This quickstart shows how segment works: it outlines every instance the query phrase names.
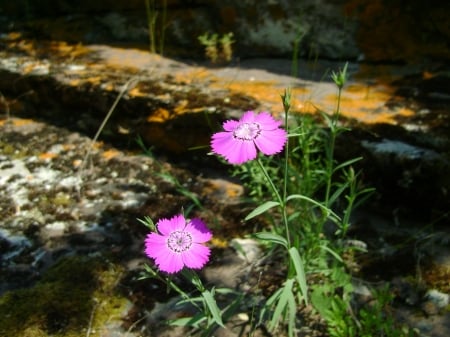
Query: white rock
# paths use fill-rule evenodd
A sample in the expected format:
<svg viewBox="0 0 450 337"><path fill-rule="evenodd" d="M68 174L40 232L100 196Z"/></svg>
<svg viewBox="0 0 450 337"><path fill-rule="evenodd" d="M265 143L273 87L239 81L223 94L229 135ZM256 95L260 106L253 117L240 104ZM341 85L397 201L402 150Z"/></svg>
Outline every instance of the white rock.
<svg viewBox="0 0 450 337"><path fill-rule="evenodd" d="M434 289L432 289L427 292L425 296L428 300L434 303L437 307L441 309L444 308L450 304L450 295L439 291Z"/></svg>

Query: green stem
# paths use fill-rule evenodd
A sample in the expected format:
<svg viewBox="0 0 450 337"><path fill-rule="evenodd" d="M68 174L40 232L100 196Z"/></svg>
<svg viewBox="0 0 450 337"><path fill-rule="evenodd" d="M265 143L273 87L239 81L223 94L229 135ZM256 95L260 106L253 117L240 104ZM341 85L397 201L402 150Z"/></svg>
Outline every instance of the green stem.
<svg viewBox="0 0 450 337"><path fill-rule="evenodd" d="M258 157L256 161L258 164L265 177L271 188L276 197L277 201L279 202L282 214L282 217L285 229L285 234L288 245L288 250L291 246L291 245L288 220L287 216L285 198L283 199L280 194L269 175L266 169Z"/></svg>
<svg viewBox="0 0 450 337"><path fill-rule="evenodd" d="M338 85L338 92L337 105L336 110L331 119L330 130L330 140L329 147L327 153L327 182L325 198L325 206L330 209L329 201L331 189L333 172L334 170L333 166L334 162L334 151L336 138L338 131L337 124L340 113L340 105L341 101L342 87Z"/></svg>

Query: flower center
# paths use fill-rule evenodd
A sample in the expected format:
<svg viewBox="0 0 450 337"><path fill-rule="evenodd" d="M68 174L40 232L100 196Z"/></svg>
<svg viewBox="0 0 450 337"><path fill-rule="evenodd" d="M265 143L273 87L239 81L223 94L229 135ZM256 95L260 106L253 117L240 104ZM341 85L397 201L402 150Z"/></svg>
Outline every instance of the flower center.
<svg viewBox="0 0 450 337"><path fill-rule="evenodd" d="M249 141L255 139L260 135L261 131L259 124L255 123L241 123L233 132L233 136L238 139L243 140Z"/></svg>
<svg viewBox="0 0 450 337"><path fill-rule="evenodd" d="M189 232L183 231L175 231L170 233L168 238L167 239L167 245L169 249L176 253L181 253L186 251L190 249L193 241L192 236Z"/></svg>

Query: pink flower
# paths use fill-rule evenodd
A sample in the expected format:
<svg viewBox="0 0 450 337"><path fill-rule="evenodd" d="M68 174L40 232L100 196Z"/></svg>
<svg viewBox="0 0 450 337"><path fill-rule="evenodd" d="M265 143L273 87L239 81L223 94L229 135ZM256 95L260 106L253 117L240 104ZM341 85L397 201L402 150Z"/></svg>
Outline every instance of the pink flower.
<svg viewBox="0 0 450 337"><path fill-rule="evenodd" d="M257 149L266 155L272 155L280 152L283 148L287 140L287 134L285 130L280 128L281 122L277 121L267 112L262 112L256 115L253 111L249 111L243 114L239 121L233 120L228 120L223 123L224 132L220 132L216 133L212 136L211 145L213 152L224 157L230 164L241 164L256 158L257 154Z"/></svg>
<svg viewBox="0 0 450 337"><path fill-rule="evenodd" d="M170 219L160 219L156 225L159 233L151 233L147 235L145 242L145 252L147 256L154 259L156 264L160 270L169 273L177 273L185 267L195 269L200 269L209 261L210 249L203 244L211 239L212 234L201 219L195 218L189 220L185 219L183 215L179 214Z"/></svg>

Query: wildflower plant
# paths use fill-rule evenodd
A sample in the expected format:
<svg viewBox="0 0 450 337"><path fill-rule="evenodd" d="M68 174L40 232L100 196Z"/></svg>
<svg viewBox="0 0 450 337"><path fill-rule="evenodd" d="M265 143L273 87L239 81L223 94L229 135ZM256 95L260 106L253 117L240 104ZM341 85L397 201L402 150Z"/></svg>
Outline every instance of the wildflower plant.
<svg viewBox="0 0 450 337"><path fill-rule="evenodd" d="M188 326L201 333L201 336L209 336L217 327L224 326L223 318L230 317L243 298L233 290L225 288L217 288L207 289L199 276L195 271L203 268L210 258L210 248L205 245L212 237L212 233L201 219L197 218L187 219L182 213L169 218L160 219L155 225L149 217L145 217L141 222L151 230L145 240L145 254L155 262L158 271L146 264L145 273L140 279L155 278L164 283L181 297L177 306L189 304L196 309L196 315L180 318L167 322L172 325ZM201 294L196 296L181 289L173 279L174 274L181 275ZM215 299L218 294L232 299L227 305L220 309Z"/></svg>
<svg viewBox="0 0 450 337"><path fill-rule="evenodd" d="M333 278L332 275L346 275L344 262L341 256L343 247L341 243L335 245L334 238L344 239L350 225L350 216L353 209L370 194L371 189L362 189L352 166L360 157L339 164L334 160L335 137L347 130L339 125L340 105L340 97L347 78L347 65L340 71L331 75L338 89L338 101L336 111L330 116L322 112L327 128L322 130L310 117L304 116L290 119L291 99L290 91L286 90L282 97L284 112L284 130L281 122L276 120L267 112L258 113L247 112L237 121L230 120L223 123L223 131L217 133L212 136L211 146L213 153L219 155L235 167L235 171L254 192L255 201L258 205L244 220L249 220L258 216L268 215L272 226L267 230L252 234L253 237L264 241L273 247L270 251L274 257L283 256L282 265L286 265L286 277L284 283L265 301L260 313L260 323L267 326L272 332L281 324L287 327L288 336L295 336L298 307L309 303L310 292L316 290L307 283L307 274L320 275L322 282L328 282L332 285L326 290L345 289L344 297L348 298L352 290L348 277ZM336 230L333 237L327 237L324 228L325 224L332 224ZM317 291L313 299L320 298ZM272 156L279 153L277 159Z"/></svg>
<svg viewBox="0 0 450 337"><path fill-rule="evenodd" d="M335 112L331 115L321 113L327 128L318 127L312 117L302 115L290 118L291 96L289 89L281 96L284 110L284 122L278 120L268 112L247 111L237 120L227 120L222 125L223 129L213 134L210 143L212 152L231 164L234 171L251 190L250 195L258 206L245 217L245 221L258 217L267 217L269 225L259 232L249 234L252 238L265 242L269 256L278 262L285 274L284 280L269 296L251 310L259 318L252 322L256 326L261 325L273 332L281 327L286 330L289 337L295 336L299 324L298 309L310 303L327 322L331 333L349 307L352 291L351 276L347 270L344 258L347 248L345 239L351 224L351 212L369 197L372 189L363 187L353 166L360 158L354 158L342 163L336 163L334 155L336 138L347 130L339 124L341 94L347 78L347 64L343 69L336 73L332 73L332 78L338 89L338 100ZM181 295L182 303L190 303L199 310L196 315L179 319L172 323L192 327L207 336L220 326L240 308L245 295L232 289L220 288L207 289L194 271L205 266L211 254L206 244L213 236L202 220L194 218L189 220L182 213L169 219L161 219L155 226L148 217L144 222L152 231L145 240L145 252L154 262L159 271L147 266L148 275L165 281L170 287ZM172 279L173 274L180 274L195 286L200 296L185 293ZM346 317L351 331L360 332L356 317ZM217 299L221 296L232 300L218 306Z"/></svg>
<svg viewBox="0 0 450 337"><path fill-rule="evenodd" d="M281 152L287 140L286 131L280 128L281 122L274 120L272 116L266 112L256 114L252 111L248 111L238 121L234 120L229 120L223 123L224 132L217 132L212 137L211 145L213 152L224 157L230 164L242 164L248 161L253 160L257 157L257 150L266 155L272 155Z"/></svg>
<svg viewBox="0 0 450 337"><path fill-rule="evenodd" d="M145 252L147 256L155 260L156 264L161 271L171 274L179 272L185 267L193 269L199 269L203 267L209 259L211 249L203 244L212 238L212 234L201 219L195 218L187 221L181 213L170 219L160 219L156 225L157 232L153 232L147 235L145 242Z"/></svg>

